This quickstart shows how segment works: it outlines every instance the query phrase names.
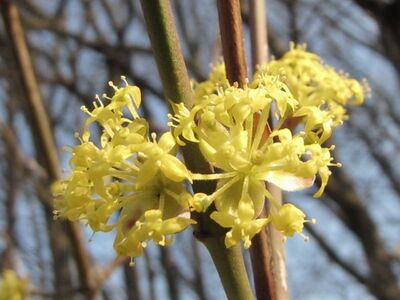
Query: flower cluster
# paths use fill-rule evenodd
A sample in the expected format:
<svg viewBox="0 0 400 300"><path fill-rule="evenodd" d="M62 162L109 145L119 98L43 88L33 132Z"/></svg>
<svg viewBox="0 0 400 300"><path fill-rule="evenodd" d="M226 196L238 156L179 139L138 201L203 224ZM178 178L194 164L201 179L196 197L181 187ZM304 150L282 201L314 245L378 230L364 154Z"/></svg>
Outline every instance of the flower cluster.
<svg viewBox="0 0 400 300"><path fill-rule="evenodd" d="M58 182L53 186L56 213L73 221L84 219L94 232L116 229L115 248L118 254L134 257L139 256L150 240L162 246L171 241L170 236L195 223L191 218L190 211L203 213L212 206L211 218L221 226L227 229L225 243L228 248L243 240L245 247L251 246L251 239L269 222L287 237L301 232L306 221L304 213L292 204L281 204L275 200L266 187L266 181L286 191L296 191L311 187L318 175L321 183L315 197L321 195L328 181L331 166L339 166L331 156L332 147L324 147L323 143L346 118L345 104L360 104L363 100L363 87L355 80L323 64L318 56L305 51L304 47L293 47L283 58L260 67L253 79L246 87L241 88L236 85L230 85L226 78L223 64L217 65L206 82L193 84L195 105L189 109L182 103L172 105L173 113L169 115L171 130L161 135L159 140L154 132L149 134L148 123L137 114L141 99L140 90L134 86L117 87L110 83L116 93L110 98L104 96L105 105L98 96L93 110L83 109L89 116L84 125L79 146L73 147L70 163L72 173L69 178ZM215 174L193 174L176 156L179 147L185 147L188 142L197 144L206 161L212 164ZM217 180L216 189L212 194L192 193L189 184L198 180ZM95 122L102 130L99 146L92 142L90 128ZM266 199L270 202L269 215L260 217Z"/></svg>
<svg viewBox="0 0 400 300"><path fill-rule="evenodd" d="M329 167L341 165L334 162L330 152L333 148L321 145L331 136L333 130L340 125L346 117L345 105L363 103L363 88L357 81L337 72L331 67L324 65L317 55L305 51L304 47L293 47L283 58L261 66L251 82L243 88L227 83L223 65L216 65L208 81L194 84L195 106L189 110L182 104L173 105L175 114L170 116L173 133L179 144L183 146L188 141L198 144L203 155L217 172L211 175L197 174L192 175L193 180L218 180L216 191L210 195L200 195L194 209L203 213L210 204L214 202L216 210L210 215L220 226L228 228L225 241L228 247L242 240L246 248L250 246L252 237L269 221L286 236L291 236L295 233L301 233L305 219L304 213L292 204L281 205L271 196L264 182L269 182L286 191L295 191L304 189L313 185L316 176L320 177L321 186L314 196L319 198L327 184L330 173ZM264 218L259 217L264 205L264 198L270 201L270 214Z"/></svg>
<svg viewBox="0 0 400 300"><path fill-rule="evenodd" d="M140 89L126 84L127 87L119 88L110 83L115 90L113 98L104 97L109 104L105 105L97 96L98 103L94 103L95 108L91 111L84 107L81 109L90 115L85 123L80 145L72 147L72 157L69 163L72 170L71 177L53 184L53 193L56 197L55 202L55 213L74 221L84 219L94 232L106 232L115 228L117 232L113 246L119 254L134 257L139 256L150 239L161 246L170 243L168 236L181 231L194 222L189 217L189 201L190 195L187 191L185 180L190 180L190 175L184 164L175 156L177 151L176 142L170 132L164 133L158 140L155 133L149 134L147 121L139 117L137 110L141 101ZM90 126L95 123L103 129L99 146L91 140ZM127 117L124 112L129 113L131 117Z"/></svg>
<svg viewBox="0 0 400 300"><path fill-rule="evenodd" d="M365 80L362 86L357 80L350 78L348 74L336 71L333 67L323 64L321 58L315 54L306 51L305 46L291 44L291 50L284 55L281 59L272 61L268 64L262 65L255 76L254 83L256 86L261 83L267 75L277 75L287 85L291 92L298 102L298 106L292 116L293 119L291 123L297 125L297 123L302 121L305 126L304 130L307 134L307 138L314 142L322 144L331 136L332 130L341 125L347 118L345 106L349 104L356 105L362 104L364 100L364 90L370 90Z"/></svg>
<svg viewBox="0 0 400 300"><path fill-rule="evenodd" d="M17 274L12 270L4 270L2 278L0 281L0 300L22 300L27 299L28 281L24 279L18 278Z"/></svg>

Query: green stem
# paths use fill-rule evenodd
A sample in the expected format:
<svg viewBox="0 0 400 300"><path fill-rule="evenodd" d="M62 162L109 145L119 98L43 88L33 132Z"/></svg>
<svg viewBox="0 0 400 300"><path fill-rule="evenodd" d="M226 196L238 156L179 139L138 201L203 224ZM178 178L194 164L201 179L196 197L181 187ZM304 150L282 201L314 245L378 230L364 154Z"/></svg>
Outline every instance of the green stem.
<svg viewBox="0 0 400 300"><path fill-rule="evenodd" d="M151 43L154 55L163 86L164 93L167 99L175 103L185 102L186 107L191 107L193 103L192 98L193 100L190 82L177 35L170 5L168 1L160 0L141 0L141 4Z"/></svg>
<svg viewBox="0 0 400 300"><path fill-rule="evenodd" d="M141 0L141 4L150 39L164 91L167 100L176 103L184 102L187 107L193 106L193 99L190 82L177 35L169 0ZM228 249L224 246L223 238L225 231L208 217L212 209L205 214L195 214L194 217L198 223L195 229L195 236L199 238L206 246L212 257L217 269L226 293L229 299L246 300L254 298L251 289L244 264L243 258L239 245ZM189 142L183 149L183 154L186 164L193 173L211 174L212 172L210 165L204 159L197 145ZM202 192L208 194L212 194L215 189L215 183L212 181L196 181L193 185L194 192Z"/></svg>
<svg viewBox="0 0 400 300"><path fill-rule="evenodd" d="M248 300L255 299L248 280L243 258L242 252L240 247L236 246L227 249L224 243L223 237L215 239L202 240L211 255L214 262L219 262L215 264L227 295L228 299L233 300ZM244 283L240 285L232 284L236 282Z"/></svg>

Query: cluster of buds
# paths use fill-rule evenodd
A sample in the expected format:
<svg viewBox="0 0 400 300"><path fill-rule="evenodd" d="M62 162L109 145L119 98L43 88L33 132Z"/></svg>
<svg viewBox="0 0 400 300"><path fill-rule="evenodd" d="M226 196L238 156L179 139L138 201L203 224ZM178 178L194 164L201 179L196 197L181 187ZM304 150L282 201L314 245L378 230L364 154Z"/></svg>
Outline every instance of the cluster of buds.
<svg viewBox="0 0 400 300"><path fill-rule="evenodd" d="M56 213L73 221L84 219L94 232L117 230L114 247L118 254L134 257L139 256L150 240L162 246L170 243L172 235L195 223L191 218L191 212L205 213L209 208L213 210L210 217L221 226L227 229L225 243L228 248L242 241L245 247L249 247L253 237L269 222L287 237L301 232L306 221L304 213L292 204L279 204L265 186L267 181L286 191L297 191L313 186L316 176L320 177L321 186L313 196L319 197L327 184L331 166L341 166L331 158L331 148L322 145L346 118L346 104L362 104L365 90L360 83L322 63L320 57L306 51L304 47L294 47L282 58L260 67L252 81L242 88L228 83L222 63L216 66L206 82L192 84L195 104L190 108L181 103L172 105L173 113L169 115L169 131L157 138L156 133L149 133L147 121L139 116L138 111L141 101L140 90L134 86L117 87L110 83L116 92L111 98L104 96L104 102L98 97L94 110L82 109L89 115L80 138L80 145L73 147L70 165L72 172L69 178L58 182L53 186ZM179 147L185 147L188 142L197 144L204 158L215 171L211 174L193 174L177 156ZM216 180L216 190L211 194L193 193L190 184L199 180ZM95 122L103 129L98 146L91 139L90 126ZM269 213L265 216L261 215L266 200L269 201Z"/></svg>

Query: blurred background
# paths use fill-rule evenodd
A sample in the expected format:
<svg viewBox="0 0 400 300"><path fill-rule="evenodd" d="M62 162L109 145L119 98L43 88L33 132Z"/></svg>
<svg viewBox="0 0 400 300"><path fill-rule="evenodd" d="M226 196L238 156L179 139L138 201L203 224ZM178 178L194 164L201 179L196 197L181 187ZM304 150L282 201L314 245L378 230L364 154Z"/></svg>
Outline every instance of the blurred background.
<svg viewBox="0 0 400 300"><path fill-rule="evenodd" d="M117 259L112 247L113 233L93 235L88 228L76 226L53 219L48 183L59 176L57 160L62 168L67 168L69 154L61 150L64 146L77 144L73 132L80 131L85 114L80 111L82 104L92 108L95 94L110 93L109 80L120 83L120 75L125 75L130 83L139 86L143 92L142 112L150 121L154 131L164 131L168 112L138 0L42 0L4 1L0 2L2 13L0 28L0 269L13 268L21 276L29 278L33 299L86 299L87 291L94 288L101 289L102 299L224 299L225 295L215 269L204 247L193 239L190 230L180 234L172 246L163 248L150 246L136 262L136 267L129 267L126 260ZM400 0L267 0L269 54L278 58L287 50L290 41L305 43L328 63L358 79L367 78L372 91L364 106L352 108L350 120L335 132L332 143L336 144L335 159L343 164L343 168L334 170L324 196L320 199L312 199L312 191L284 196L305 210L309 218L317 218L317 224L307 228L308 244L299 235L286 241L290 293L293 300L367 299L394 299L400 292L400 111L399 104L400 62ZM173 0L172 5L188 69L193 80L201 81L207 77L211 64L221 57L216 4L213 0L193 1ZM20 62L28 54L13 46L22 36L26 36L34 73ZM250 54L249 29L249 1L241 1L247 50ZM8 33L17 19L9 17L7 8L12 1L19 12L22 30L12 31L11 39ZM42 129L46 127L45 133L55 137L58 153L49 151ZM39 84L38 89L26 83L34 76ZM49 122L43 124L45 114Z"/></svg>

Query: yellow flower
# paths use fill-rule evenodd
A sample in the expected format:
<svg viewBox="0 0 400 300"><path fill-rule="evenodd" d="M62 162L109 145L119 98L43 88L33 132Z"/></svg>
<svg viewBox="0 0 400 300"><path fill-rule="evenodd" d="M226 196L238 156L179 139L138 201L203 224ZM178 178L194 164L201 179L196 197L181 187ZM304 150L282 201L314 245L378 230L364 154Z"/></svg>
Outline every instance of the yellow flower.
<svg viewBox="0 0 400 300"><path fill-rule="evenodd" d="M362 104L364 100L364 91L368 89L367 84L362 85L357 81L351 78L346 74L337 71L333 68L324 64L319 56L306 51L306 46L291 44L291 49L280 60L274 60L267 64L263 65L255 75L254 82L260 82L264 77L273 75L278 76L287 86L290 91L297 100L299 105L294 112L294 117L301 116L306 124L304 131L311 137L314 134L308 131L319 130L314 136L313 140L322 143L329 137L333 129L341 125L343 121L347 118L345 106L349 104L356 105ZM307 110L303 109L307 106Z"/></svg>
<svg viewBox="0 0 400 300"><path fill-rule="evenodd" d="M273 225L276 229L286 236L292 236L296 233L301 233L303 229L305 220L305 214L298 208L291 204L285 204L276 212L271 213L270 218Z"/></svg>
<svg viewBox="0 0 400 300"><path fill-rule="evenodd" d="M245 249L251 247L251 240L255 234L259 233L262 228L267 224L269 220L265 218L254 219L252 218L246 218L242 215L234 216L224 212L215 211L211 214L211 218L223 227L227 228L231 228L226 234L225 240L225 244L227 248L231 247L243 240Z"/></svg>
<svg viewBox="0 0 400 300"><path fill-rule="evenodd" d="M197 86L202 90L197 95L201 95L192 109L185 108L183 104L174 106L175 115L169 117L174 121L172 125L175 139L179 142L183 139L198 143L201 151L207 161L225 173L209 174L192 174L193 180L218 180L216 191L212 195L197 194L190 200L193 211L204 212L213 201L217 211L210 216L221 226L231 228L225 242L231 246L241 240L248 246L252 236L262 228L253 224L262 224L266 222L255 222L263 206L265 197L274 202L265 185L265 181L270 182L287 191L295 191L304 189L313 185L317 174L321 177L322 185L316 195L320 194L326 184L329 174L328 166L334 166L328 149L320 147L319 153L311 144L324 142L331 134L333 120L331 114L313 106L300 106L298 101L291 92L289 87L277 76L260 72L250 84L244 89L223 84L219 85L211 81ZM287 119L296 117L305 119L305 130L294 135L289 129L282 127ZM277 120L276 128L271 129L270 124L275 122L269 119L272 114ZM239 208L252 214L245 215L239 213ZM205 95L204 86L212 93Z"/></svg>
<svg viewBox="0 0 400 300"><path fill-rule="evenodd" d="M168 178L173 181L180 182L186 179L190 181L190 176L186 167L175 155L176 144L175 140L170 132L166 132L161 137L158 144L155 139L157 137L153 133L153 142L144 143L137 148L140 152L142 158L145 159L144 163L140 166L136 183L137 187L145 185L160 171Z"/></svg>
<svg viewBox="0 0 400 300"><path fill-rule="evenodd" d="M212 70L209 76L209 80L200 83L196 82L193 82L194 94L194 98L196 101L196 105L202 102L204 97L207 97L217 92L221 88L225 88L229 86L229 83L226 77L225 69L225 65L222 63L218 63L220 64L215 65Z"/></svg>
<svg viewBox="0 0 400 300"><path fill-rule="evenodd" d="M268 219L256 219L263 207L264 193L265 185L258 181L250 181L250 177L245 177L243 180L235 182L232 186L228 188L217 197L215 201L217 211L214 212L209 216L220 225L226 228L232 228L226 235L225 244L228 248L243 240L245 248L250 247L253 236L259 232L268 221ZM227 183L222 183L222 188L226 187Z"/></svg>
<svg viewBox="0 0 400 300"><path fill-rule="evenodd" d="M136 189L135 193L127 195L121 199L122 210L120 216L117 226L117 235L114 244L116 251L121 255L125 255L133 257L138 256L147 245L147 240L153 240L156 244L165 245L167 242L166 236L179 232L195 222L190 219L188 196L185 186L181 183L172 181L160 173L149 185L140 189Z"/></svg>
<svg viewBox="0 0 400 300"><path fill-rule="evenodd" d="M136 111L141 101L140 89L128 85L122 89L110 84L116 92L111 98L103 97L110 102L106 105L98 99L100 106L95 106L94 111L84 110L90 115L85 123L80 145L72 147L72 156L69 162L72 171L69 177L53 185L54 202L56 216L65 217L72 221L82 220L86 222L94 232L106 232L116 228L118 233L114 243L116 251L121 255L138 256L149 239L161 245L165 244L167 236L177 233L195 222L190 219L189 207L191 197L187 190L186 180L191 181L190 174L185 165L176 157L177 145L172 133L166 132L157 141L155 132L148 137L148 125L146 120L140 118ZM100 146L95 145L90 139L91 135L89 125L96 121L103 129ZM129 111L132 118L124 118L124 112ZM111 222L113 215L115 220Z"/></svg>
<svg viewBox="0 0 400 300"><path fill-rule="evenodd" d="M132 257L136 257L142 254L143 249L147 247L147 242L150 240L159 245L164 246L172 241L167 239L167 236L177 233L183 230L187 227L195 222L189 218L185 217L175 217L167 219L162 219L163 212L160 210L154 209L156 210L148 210L137 220L132 220L119 227L118 226L116 238L114 242L114 246L118 254Z"/></svg>

